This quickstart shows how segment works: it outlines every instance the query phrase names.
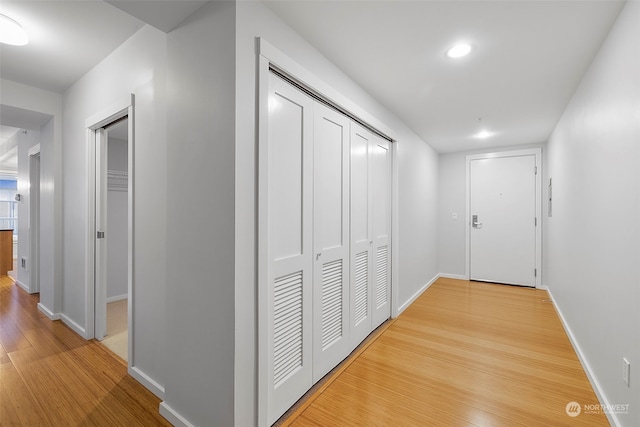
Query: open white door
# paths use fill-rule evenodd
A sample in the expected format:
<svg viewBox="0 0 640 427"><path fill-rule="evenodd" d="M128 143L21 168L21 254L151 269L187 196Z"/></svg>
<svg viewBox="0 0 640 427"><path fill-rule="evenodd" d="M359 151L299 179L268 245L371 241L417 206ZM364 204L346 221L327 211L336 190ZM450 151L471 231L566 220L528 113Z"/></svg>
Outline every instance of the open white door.
<svg viewBox="0 0 640 427"><path fill-rule="evenodd" d="M95 242L95 267L94 271L95 277L95 338L99 340L103 340L106 334L107 317L106 308L107 258L107 243L106 239L107 233L107 154L108 147L107 140L107 132L103 127L95 131L96 156L95 158L96 162L95 169L96 173L95 188L95 227L96 231Z"/></svg>
<svg viewBox="0 0 640 427"><path fill-rule="evenodd" d="M535 153L507 156L471 159L469 166L470 259L470 279L474 280L535 287L537 274L537 214L538 204L536 187L537 161Z"/></svg>

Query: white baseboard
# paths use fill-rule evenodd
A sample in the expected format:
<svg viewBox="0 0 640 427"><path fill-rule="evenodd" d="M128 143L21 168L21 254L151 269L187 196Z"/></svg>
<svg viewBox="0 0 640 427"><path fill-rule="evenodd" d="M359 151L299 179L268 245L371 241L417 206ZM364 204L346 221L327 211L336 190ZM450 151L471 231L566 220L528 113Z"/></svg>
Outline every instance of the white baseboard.
<svg viewBox="0 0 640 427"><path fill-rule="evenodd" d="M25 292L30 293L29 287L16 279L15 281L14 281L16 285L17 285L25 291Z"/></svg>
<svg viewBox="0 0 640 427"><path fill-rule="evenodd" d="M553 296L551 291L548 288L546 289L555 308L562 324L565 330L583 368L592 386L601 405L605 407L609 407L609 402L585 356L579 344L567 322L561 310ZM606 411L606 415L610 424L613 426L618 427L622 426L615 413L611 411Z"/></svg>
<svg viewBox="0 0 640 427"><path fill-rule="evenodd" d="M159 413L173 425L177 427L179 426L186 427L195 427L190 423L176 411L164 402L160 402Z"/></svg>
<svg viewBox="0 0 640 427"><path fill-rule="evenodd" d="M128 370L129 375L130 375L139 382L146 388L159 398L164 400L164 387L158 383L138 368L134 366L130 366Z"/></svg>
<svg viewBox="0 0 640 427"><path fill-rule="evenodd" d="M113 297L108 297L106 300L107 303L111 303L114 302L128 299L128 294L120 294L122 295L111 296Z"/></svg>
<svg viewBox="0 0 640 427"><path fill-rule="evenodd" d="M397 314L398 316L409 306L423 293L441 276L437 275L424 285L412 296L404 303L399 307L398 306L398 310Z"/></svg>
<svg viewBox="0 0 640 427"><path fill-rule="evenodd" d="M88 339L85 328L82 327L66 315L64 314L60 314L60 319L75 332L81 336L86 339Z"/></svg>
<svg viewBox="0 0 640 427"><path fill-rule="evenodd" d="M439 277L452 279L463 280L470 280L464 275L459 275L443 273L441 273L437 276Z"/></svg>
<svg viewBox="0 0 640 427"><path fill-rule="evenodd" d="M38 310L47 316L52 321L61 319L61 315L58 313L54 313L51 311L46 307L40 303L38 303L37 306Z"/></svg>

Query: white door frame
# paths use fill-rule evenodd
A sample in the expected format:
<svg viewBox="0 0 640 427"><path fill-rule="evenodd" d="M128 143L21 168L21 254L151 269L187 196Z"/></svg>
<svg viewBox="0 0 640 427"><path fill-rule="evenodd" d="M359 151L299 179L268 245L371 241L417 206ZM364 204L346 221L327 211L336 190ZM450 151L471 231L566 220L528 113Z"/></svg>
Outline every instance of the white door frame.
<svg viewBox="0 0 640 427"><path fill-rule="evenodd" d="M470 278L470 236L471 222L470 201L471 191L470 180L471 176L470 172L471 162L472 160L499 158L524 156L529 155L535 155L536 173L535 181L536 185L535 195L536 205L536 214L537 222L535 242L536 247L535 254L535 266L537 273L535 279L535 288L542 288L542 182L542 148L526 149L487 153L468 155L466 157L466 207L465 260L465 276L468 281Z"/></svg>
<svg viewBox="0 0 640 427"><path fill-rule="evenodd" d="M266 168L267 164L268 116L269 69L272 64L295 78L309 88L331 100L335 104L371 125L396 141L395 132L345 96L339 91L327 84L287 55L260 37L258 43L258 147L257 151L258 161L258 234L257 253L258 257L257 286L258 310L257 314L258 324L256 332L258 333L257 347L258 387L258 426L266 426L268 415L268 351L267 334L263 329L267 326L268 312L267 304L268 298L267 287L259 285L268 277L267 262L267 223L266 218L267 206L267 175ZM391 253L390 259L391 277L391 318L396 318L399 312L398 301L398 258L397 254L398 232L398 173L395 165L397 153L396 143L390 143L391 163Z"/></svg>
<svg viewBox="0 0 640 427"><path fill-rule="evenodd" d="M29 192L29 263L27 267L29 268L29 293L35 293L40 291L40 181L41 183L40 175L41 171L40 144L37 144L28 150L28 162L30 187ZM34 182L37 181L37 191L34 191ZM35 168L36 161L38 166L37 171Z"/></svg>
<svg viewBox="0 0 640 427"><path fill-rule="evenodd" d="M135 332L133 321L133 277L134 261L133 256L134 240L134 111L134 94L131 95L114 104L86 120L87 163L87 217L85 271L86 294L85 305L86 319L85 338L90 339L96 337L96 304L106 304L106 296L96 292L95 264L95 244L97 231L95 222L96 214L96 154L96 134L98 130L118 119L128 115L128 245L128 266L127 270L128 292L128 353L127 362L129 370L133 367L133 337Z"/></svg>

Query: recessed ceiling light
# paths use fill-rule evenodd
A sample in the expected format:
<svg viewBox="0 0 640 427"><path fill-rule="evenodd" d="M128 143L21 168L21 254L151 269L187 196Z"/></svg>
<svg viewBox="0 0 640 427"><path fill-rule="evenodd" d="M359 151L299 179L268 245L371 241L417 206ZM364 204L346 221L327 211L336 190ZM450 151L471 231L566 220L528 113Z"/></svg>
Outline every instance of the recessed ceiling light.
<svg viewBox="0 0 640 427"><path fill-rule="evenodd" d="M458 43L447 51L446 55L450 58L459 58L463 57L467 55L471 52L472 48L468 43Z"/></svg>
<svg viewBox="0 0 640 427"><path fill-rule="evenodd" d="M13 45L26 45L29 41L26 33L20 24L11 18L3 14L0 14L0 43L3 43Z"/></svg>
<svg viewBox="0 0 640 427"><path fill-rule="evenodd" d="M494 134L493 133L486 130L482 130L473 136L476 138L481 139L485 139L490 137Z"/></svg>

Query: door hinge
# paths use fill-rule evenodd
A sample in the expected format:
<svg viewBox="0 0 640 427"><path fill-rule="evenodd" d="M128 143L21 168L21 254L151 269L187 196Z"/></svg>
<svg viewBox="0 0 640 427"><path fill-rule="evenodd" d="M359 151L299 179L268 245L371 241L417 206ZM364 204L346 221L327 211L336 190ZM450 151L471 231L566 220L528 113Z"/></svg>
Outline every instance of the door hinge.
<svg viewBox="0 0 640 427"><path fill-rule="evenodd" d="M105 232L101 231L97 231L97 239L104 239L105 236Z"/></svg>
<svg viewBox="0 0 640 427"><path fill-rule="evenodd" d="M537 175L538 168L536 165L534 168L534 175Z"/></svg>
<svg viewBox="0 0 640 427"><path fill-rule="evenodd" d="M537 277L537 268L534 268L534 277Z"/></svg>
<svg viewBox="0 0 640 427"><path fill-rule="evenodd" d="M537 227L537 217L534 217L534 226Z"/></svg>

